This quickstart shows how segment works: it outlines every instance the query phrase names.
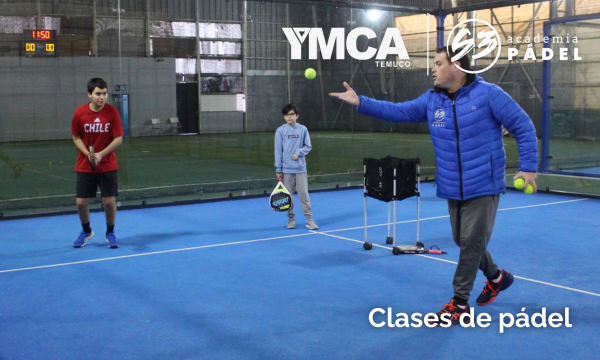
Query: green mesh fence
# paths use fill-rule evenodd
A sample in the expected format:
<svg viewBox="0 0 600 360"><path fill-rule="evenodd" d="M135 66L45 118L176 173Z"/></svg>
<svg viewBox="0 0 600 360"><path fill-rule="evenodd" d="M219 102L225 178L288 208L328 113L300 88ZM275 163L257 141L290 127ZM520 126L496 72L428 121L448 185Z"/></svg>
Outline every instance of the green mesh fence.
<svg viewBox="0 0 600 360"><path fill-rule="evenodd" d="M555 38L563 41L553 43L551 47L555 55L552 60L551 67L551 88L552 98L550 104L550 151L549 168L555 170L574 170L588 168L599 168L600 156L600 65L600 52L594 48L599 38L600 18L582 21L561 23L552 25L551 33ZM561 50L564 55L565 60L561 60ZM574 35L578 42L572 42ZM566 43L567 35L571 42Z"/></svg>
<svg viewBox="0 0 600 360"><path fill-rule="evenodd" d="M590 18L552 24L550 30L553 39L550 48L554 54L550 64L549 103L549 122L547 171L555 176L552 180L555 189L567 191L581 190L588 193L598 194L600 181L600 66L600 53L596 45L599 39L600 16Z"/></svg>
<svg viewBox="0 0 600 360"><path fill-rule="evenodd" d="M0 5L0 203L0 212L5 216L74 210L76 149L71 138L71 119L76 108L88 101L85 84L91 77L102 77L109 83L109 102L120 109L128 135L116 152L119 164L119 206L257 195L270 192L275 183L273 147L275 129L284 123L280 108L290 102L301 108L298 122L309 127L313 148L307 158L310 189L331 189L362 184L362 158L391 155L404 158L421 157L423 178L432 179L435 169L435 157L426 124L392 124L358 115L352 107L344 105L326 94L343 90L342 81L350 82L358 94L396 102L414 99L433 86L428 71L427 48L435 48L435 19L420 14L385 11L377 13L365 9L295 2L200 1L198 10L193 0L167 1L89 1L28 1ZM369 27L377 35L376 39L357 38L356 49L378 48L387 27L399 27L412 64L408 67L381 67L373 60L353 61L346 50L344 59L308 59L309 44L302 44L302 60L290 60L290 49L283 28L321 28L327 38L332 28L343 28L346 35L358 27ZM558 108L553 117L577 118L577 129L567 126L570 121L553 121L553 156L597 156L595 115L598 107L589 106L598 89L589 88L586 108ZM541 121L541 103L533 95L533 85L541 88L541 62L526 62L522 67L503 63L482 75L487 81L500 84L526 110L539 130ZM517 172L518 154L514 138L505 137L509 174ZM586 61L590 62L584 77L591 84L600 82L592 79L594 58L586 53ZM305 79L304 70L313 67L318 73L314 80ZM37 38L31 31L48 31L49 38ZM581 35L581 43L594 41L594 34ZM582 67L564 62L560 66L573 66L575 74ZM531 74L531 82L522 74L523 67ZM100 198L94 199L91 207L100 207ZM465 12L454 19L466 19ZM385 60L398 61L392 56Z"/></svg>

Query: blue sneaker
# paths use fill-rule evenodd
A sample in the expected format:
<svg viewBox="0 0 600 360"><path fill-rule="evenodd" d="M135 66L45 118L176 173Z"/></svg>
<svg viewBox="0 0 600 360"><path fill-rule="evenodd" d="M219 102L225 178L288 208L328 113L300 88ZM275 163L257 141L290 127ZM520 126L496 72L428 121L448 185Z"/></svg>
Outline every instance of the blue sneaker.
<svg viewBox="0 0 600 360"><path fill-rule="evenodd" d="M82 230L79 236L76 240L73 245L74 248L80 248L84 246L88 240L92 238L94 236L94 232L92 231L89 233L87 233L83 231Z"/></svg>
<svg viewBox="0 0 600 360"><path fill-rule="evenodd" d="M107 246L110 248L119 248L119 245L115 235L114 232L112 232L107 234L106 235L106 241L107 241L109 245Z"/></svg>

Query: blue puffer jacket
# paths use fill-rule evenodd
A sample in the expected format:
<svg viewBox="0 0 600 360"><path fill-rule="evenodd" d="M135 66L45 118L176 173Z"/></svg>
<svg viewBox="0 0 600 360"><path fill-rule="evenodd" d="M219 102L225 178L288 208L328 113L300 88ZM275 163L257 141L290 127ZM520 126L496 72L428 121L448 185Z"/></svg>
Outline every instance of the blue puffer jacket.
<svg viewBox="0 0 600 360"><path fill-rule="evenodd" d="M506 186L505 173L506 156L503 142L502 125L515 136L520 156L519 171L536 172L538 163L537 137L532 121L519 105L498 86L485 82L480 76L475 78L457 91L453 101L443 92L430 90L414 100L402 103L394 103L375 100L360 95L360 105L356 108L359 113L394 122L428 122L436 156L436 180L438 197L456 200L465 200L487 195L495 195L504 191Z"/></svg>

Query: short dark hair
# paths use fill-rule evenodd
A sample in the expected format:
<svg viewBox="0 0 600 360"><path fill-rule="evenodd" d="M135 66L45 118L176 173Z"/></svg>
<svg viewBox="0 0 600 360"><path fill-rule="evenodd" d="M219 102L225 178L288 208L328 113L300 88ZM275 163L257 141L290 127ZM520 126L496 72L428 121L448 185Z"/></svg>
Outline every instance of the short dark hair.
<svg viewBox="0 0 600 360"><path fill-rule="evenodd" d="M282 110L282 114L284 115L288 114L290 110L294 110L294 111L298 116L300 112L299 111L295 106L291 104L288 104L284 106Z"/></svg>
<svg viewBox="0 0 600 360"><path fill-rule="evenodd" d="M91 78L87 84L88 93L92 95L93 91L96 87L100 89L107 89L107 82L101 78Z"/></svg>
<svg viewBox="0 0 600 360"><path fill-rule="evenodd" d="M461 57L458 61L461 68L465 70L471 70L471 58L469 54L470 53L467 53ZM454 52L451 48L443 47L439 47L436 49L436 53L446 53L446 56L449 63L452 63L451 58L460 53L458 52Z"/></svg>

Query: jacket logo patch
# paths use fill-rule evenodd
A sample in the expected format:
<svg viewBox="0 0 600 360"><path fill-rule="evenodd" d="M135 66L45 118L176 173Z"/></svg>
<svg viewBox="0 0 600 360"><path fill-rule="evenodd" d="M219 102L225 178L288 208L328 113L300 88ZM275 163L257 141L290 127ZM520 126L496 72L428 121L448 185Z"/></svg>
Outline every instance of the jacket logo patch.
<svg viewBox="0 0 600 360"><path fill-rule="evenodd" d="M288 138L297 138L300 136L298 135L288 135Z"/></svg>
<svg viewBox="0 0 600 360"><path fill-rule="evenodd" d="M433 127L445 127L445 122L444 120L445 116L445 112L441 109L437 109L434 113L434 121L432 124Z"/></svg>

